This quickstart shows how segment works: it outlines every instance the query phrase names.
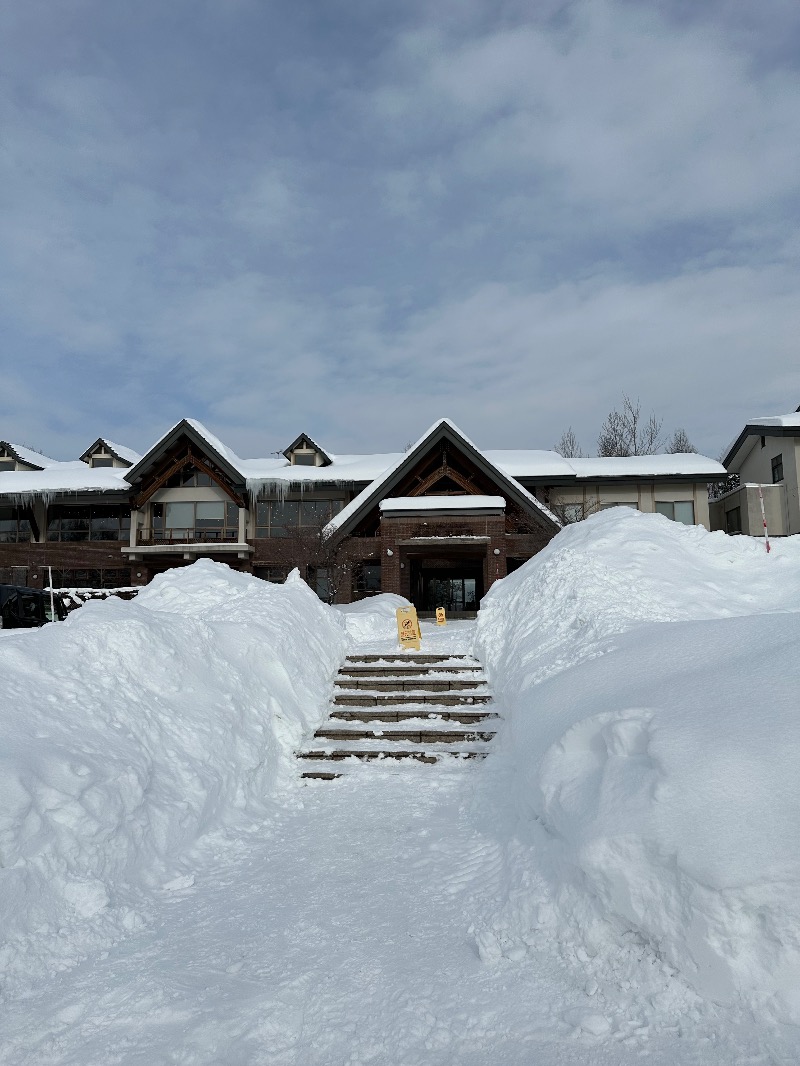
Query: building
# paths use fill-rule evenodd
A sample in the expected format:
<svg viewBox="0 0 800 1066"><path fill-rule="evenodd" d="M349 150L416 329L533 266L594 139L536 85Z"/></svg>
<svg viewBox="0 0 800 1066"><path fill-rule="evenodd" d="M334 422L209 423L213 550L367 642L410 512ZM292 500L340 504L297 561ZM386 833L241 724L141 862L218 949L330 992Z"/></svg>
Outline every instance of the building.
<svg viewBox="0 0 800 1066"><path fill-rule="evenodd" d="M143 457L101 437L74 462L59 462L22 447L0 441L0 581L46 586L51 569L56 587L114 587L145 584L163 570L206 556L268 580L282 580L295 565L323 599L343 603L379 591L399 592L425 611L442 604L454 611L474 611L488 587L540 550L562 525L604 507L624 505L709 527L707 483L726 477L722 465L696 453L609 459L566 459L553 451L495 451L478 449L449 419L439 420L404 454L334 455L303 433L278 457L243 460L194 419L175 424Z"/></svg>
<svg viewBox="0 0 800 1066"><path fill-rule="evenodd" d="M763 498L765 515L770 535L780 536L800 533L800 501L798 497L800 458L800 415L799 410L789 414L755 418L750 420L725 454L723 464L736 483L731 489L712 502L710 512L713 529L723 530L732 534L763 535L761 504Z"/></svg>

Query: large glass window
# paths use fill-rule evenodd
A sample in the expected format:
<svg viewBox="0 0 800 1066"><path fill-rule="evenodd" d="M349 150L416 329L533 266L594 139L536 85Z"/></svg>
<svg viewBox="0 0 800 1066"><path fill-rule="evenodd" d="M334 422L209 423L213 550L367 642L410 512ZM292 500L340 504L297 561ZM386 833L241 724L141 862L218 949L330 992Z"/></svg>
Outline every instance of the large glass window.
<svg viewBox="0 0 800 1066"><path fill-rule="evenodd" d="M214 483L210 475L196 467L190 465L184 467L171 477L166 483L166 487L211 487Z"/></svg>
<svg viewBox="0 0 800 1066"><path fill-rule="evenodd" d="M90 588L94 589L105 588L117 588L130 586L131 576L130 569L124 568L105 568L103 569L53 569L52 588Z"/></svg>
<svg viewBox="0 0 800 1066"><path fill-rule="evenodd" d="M0 543L11 543L26 542L32 539L31 527L28 518L24 517L24 512L18 507L7 507L0 506Z"/></svg>
<svg viewBox="0 0 800 1066"><path fill-rule="evenodd" d="M128 539L130 526L130 509L123 505L100 505L96 506L50 506L48 514L47 540L52 541L115 541Z"/></svg>
<svg viewBox="0 0 800 1066"><path fill-rule="evenodd" d="M9 471L14 471L16 468L16 461L12 458L0 457L0 472Z"/></svg>
<svg viewBox="0 0 800 1066"><path fill-rule="evenodd" d="M359 563L354 572L354 584L356 592L369 593L376 593L381 591L381 562L369 561Z"/></svg>
<svg viewBox="0 0 800 1066"><path fill-rule="evenodd" d="M256 537L260 539L272 537L286 537L301 530L309 532L319 532L330 519L342 509L343 504L341 500L320 499L305 499L301 501L287 501L271 500L258 502L256 506Z"/></svg>
<svg viewBox="0 0 800 1066"><path fill-rule="evenodd" d="M692 501L658 502L655 503L655 511L678 523L693 525L695 521L694 512L694 505Z"/></svg>
<svg viewBox="0 0 800 1066"><path fill-rule="evenodd" d="M232 541L238 540L238 508L235 503L222 501L178 501L153 504L152 511L153 539L179 542L192 540L205 541L221 540Z"/></svg>
<svg viewBox="0 0 800 1066"><path fill-rule="evenodd" d="M113 467L113 458L109 456L93 456L91 459L91 466L94 468Z"/></svg>

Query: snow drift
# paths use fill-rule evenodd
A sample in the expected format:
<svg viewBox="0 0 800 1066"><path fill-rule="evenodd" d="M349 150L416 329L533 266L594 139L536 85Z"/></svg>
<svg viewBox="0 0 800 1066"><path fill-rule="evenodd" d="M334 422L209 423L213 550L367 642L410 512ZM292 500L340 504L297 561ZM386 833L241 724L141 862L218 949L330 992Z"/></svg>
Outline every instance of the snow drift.
<svg viewBox="0 0 800 1066"><path fill-rule="evenodd" d="M666 959L704 996L719 1003L743 1003L800 1024L800 718L797 705L800 677L800 537L777 543L768 557L761 542L674 524L662 517L616 508L561 532L544 552L490 590L478 617L478 647L509 720L504 747L512 766L523 827L545 826L542 868L548 870L555 904L549 916L554 936L583 938L587 960L601 951L601 925L612 944L632 931L645 939L656 958Z"/></svg>
<svg viewBox="0 0 800 1066"><path fill-rule="evenodd" d="M89 603L63 622L37 631L0 633L0 703L4 737L0 783L0 915L4 939L0 959L4 973L35 974L48 964L69 965L82 953L141 923L149 891L185 884L174 876L191 865L191 847L216 832L263 815L271 801L295 779L293 752L303 734L323 717L333 677L348 643L341 615L322 604L296 572L281 586L260 581L208 560L159 576L130 603L115 599Z"/></svg>

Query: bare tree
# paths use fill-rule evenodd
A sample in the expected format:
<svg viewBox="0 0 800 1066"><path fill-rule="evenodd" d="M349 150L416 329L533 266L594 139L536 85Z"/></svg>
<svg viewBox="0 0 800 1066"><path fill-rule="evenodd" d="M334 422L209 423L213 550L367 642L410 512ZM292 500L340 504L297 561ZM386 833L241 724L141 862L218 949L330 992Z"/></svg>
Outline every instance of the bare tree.
<svg viewBox="0 0 800 1066"><path fill-rule="evenodd" d="M601 429L597 444L598 456L605 457L619 457L655 454L664 445L661 433L662 421L652 413L645 419L641 412L641 404L638 399L634 402L630 397L623 393L622 409L611 410Z"/></svg>
<svg viewBox="0 0 800 1066"><path fill-rule="evenodd" d="M580 502L573 502L549 501L548 506L549 510L556 516L563 525L571 524L584 520L601 509L599 498L592 497Z"/></svg>
<svg viewBox="0 0 800 1066"><path fill-rule="evenodd" d="M674 454L679 453L696 453L697 450L688 437L684 429L679 426L674 432L672 437L666 446L666 452Z"/></svg>
<svg viewBox="0 0 800 1066"><path fill-rule="evenodd" d="M581 458L586 457L580 446L579 442L575 433L571 426L567 430L563 432L561 437L553 449L565 458Z"/></svg>

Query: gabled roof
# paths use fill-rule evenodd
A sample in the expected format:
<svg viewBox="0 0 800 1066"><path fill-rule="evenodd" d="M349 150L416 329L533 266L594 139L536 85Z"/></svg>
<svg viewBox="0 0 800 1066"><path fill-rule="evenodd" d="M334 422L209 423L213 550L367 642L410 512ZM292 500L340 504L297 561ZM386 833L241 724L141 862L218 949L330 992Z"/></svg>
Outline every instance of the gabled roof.
<svg viewBox="0 0 800 1066"><path fill-rule="evenodd" d="M196 445L201 452L213 457L222 472L242 491L244 490L245 476L239 467L240 459L200 423L193 419L182 419L157 441L155 445L135 464L125 472L124 477L131 485L136 481L183 436Z"/></svg>
<svg viewBox="0 0 800 1066"><path fill-rule="evenodd" d="M10 453L15 460L25 463L35 470L41 470L60 465L58 461L24 446L5 441L0 441L0 448Z"/></svg>
<svg viewBox="0 0 800 1066"><path fill-rule="evenodd" d="M739 435L730 445L722 459L723 465L727 468L733 462L742 446L749 436L781 436L800 437L800 413L792 412L784 415L762 416L750 419Z"/></svg>
<svg viewBox="0 0 800 1066"><path fill-rule="evenodd" d="M323 465L330 465L332 461L332 457L307 434L302 433L281 453L289 460L291 460L291 455L294 450L304 444L309 448L317 452L323 458Z"/></svg>
<svg viewBox="0 0 800 1066"><path fill-rule="evenodd" d="M115 458L130 465L137 463L142 457L139 453L111 441L107 438L100 437L88 448L79 457L80 461L86 462L94 453L101 446Z"/></svg>
<svg viewBox="0 0 800 1066"><path fill-rule="evenodd" d="M443 440L447 440L462 450L480 471L491 479L504 490L506 494L526 512L536 515L545 529L558 530L561 525L556 516L499 466L489 460L450 419L444 418L438 421L403 455L357 496L325 526L325 536L344 535L350 531L364 515L390 494L416 462L432 447Z"/></svg>

